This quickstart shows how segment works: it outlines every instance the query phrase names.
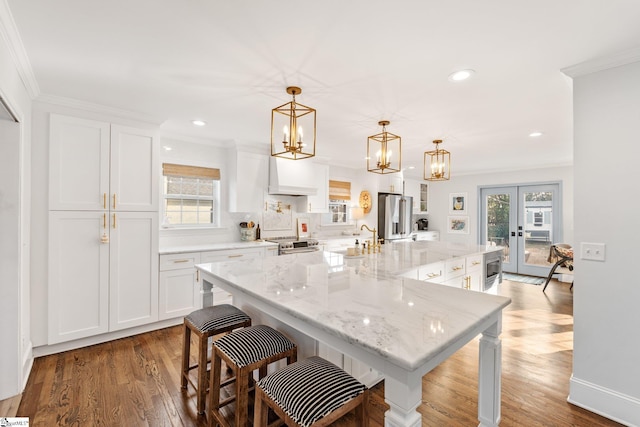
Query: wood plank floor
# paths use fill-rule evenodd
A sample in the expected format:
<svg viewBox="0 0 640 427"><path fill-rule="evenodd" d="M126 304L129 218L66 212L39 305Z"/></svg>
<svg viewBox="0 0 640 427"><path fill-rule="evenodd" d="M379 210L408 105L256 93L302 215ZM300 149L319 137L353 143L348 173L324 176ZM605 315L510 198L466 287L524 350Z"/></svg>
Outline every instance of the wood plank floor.
<svg viewBox="0 0 640 427"><path fill-rule="evenodd" d="M192 388L185 392L180 387L181 327L173 327L90 347L36 359L16 415L29 417L32 426L206 426L205 419L195 416L195 396ZM614 422L567 403L569 377L572 371L573 297L568 285L554 280L543 294L541 286L505 281L499 286L499 293L512 298L513 302L504 312L503 333L502 426L620 426ZM419 409L423 417L423 426L477 426L477 395L478 343L475 339L423 378L423 402ZM370 403L371 427L381 427L387 405L383 402L384 382L373 388ZM334 426L355 426L353 419L336 422Z"/></svg>

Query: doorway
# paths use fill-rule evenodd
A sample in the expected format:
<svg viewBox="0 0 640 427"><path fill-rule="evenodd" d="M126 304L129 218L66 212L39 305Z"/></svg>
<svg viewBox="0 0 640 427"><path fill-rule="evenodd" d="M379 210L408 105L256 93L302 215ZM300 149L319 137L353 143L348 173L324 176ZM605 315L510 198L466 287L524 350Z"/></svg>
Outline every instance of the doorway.
<svg viewBox="0 0 640 427"><path fill-rule="evenodd" d="M546 184L531 184L495 187L481 187L480 192L481 205L480 210L480 243L504 247L503 262L502 267L505 272L544 277L548 275L551 264L547 260L551 244L555 242L562 242L560 183L548 183Z"/></svg>

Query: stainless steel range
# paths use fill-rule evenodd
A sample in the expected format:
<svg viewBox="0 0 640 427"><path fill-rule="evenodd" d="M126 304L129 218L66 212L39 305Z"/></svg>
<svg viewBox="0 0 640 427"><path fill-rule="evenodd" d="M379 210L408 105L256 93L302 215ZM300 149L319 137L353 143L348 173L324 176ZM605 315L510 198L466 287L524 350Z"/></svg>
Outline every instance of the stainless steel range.
<svg viewBox="0 0 640 427"><path fill-rule="evenodd" d="M298 239L295 237L277 237L275 238L270 238L265 240L272 242L278 243L279 247L278 254L282 255L306 252L312 252L320 250L320 247L318 247L318 241L315 239Z"/></svg>

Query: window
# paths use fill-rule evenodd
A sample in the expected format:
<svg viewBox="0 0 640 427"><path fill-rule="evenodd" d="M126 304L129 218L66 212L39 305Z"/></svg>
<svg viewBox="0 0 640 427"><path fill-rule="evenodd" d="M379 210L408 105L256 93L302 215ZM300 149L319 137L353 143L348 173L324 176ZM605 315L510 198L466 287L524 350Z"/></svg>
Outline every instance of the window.
<svg viewBox="0 0 640 427"><path fill-rule="evenodd" d="M349 205L351 188L351 182L329 180L329 214L323 214L322 223L326 225L347 225L350 220L349 210L350 211Z"/></svg>
<svg viewBox="0 0 640 427"><path fill-rule="evenodd" d="M220 214L220 173L219 169L164 163L163 167L164 209L164 223L173 226L208 226L218 227Z"/></svg>

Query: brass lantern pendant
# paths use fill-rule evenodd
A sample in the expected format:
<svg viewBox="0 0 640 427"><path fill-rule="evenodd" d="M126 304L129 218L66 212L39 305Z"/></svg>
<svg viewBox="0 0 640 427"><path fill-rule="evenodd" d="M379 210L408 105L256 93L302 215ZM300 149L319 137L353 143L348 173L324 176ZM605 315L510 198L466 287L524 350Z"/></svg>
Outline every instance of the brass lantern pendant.
<svg viewBox="0 0 640 427"><path fill-rule="evenodd" d="M385 119L377 123L382 126L382 132L378 134L368 137L367 150L367 171L381 174L401 172L401 137L386 131L386 126L391 123Z"/></svg>
<svg viewBox="0 0 640 427"><path fill-rule="evenodd" d="M294 96L301 94L302 90L298 87L287 87L287 93L292 95L292 101L275 108L272 110L271 133L271 156L295 160L307 158L315 156L316 142L316 110L310 107L297 103Z"/></svg>

